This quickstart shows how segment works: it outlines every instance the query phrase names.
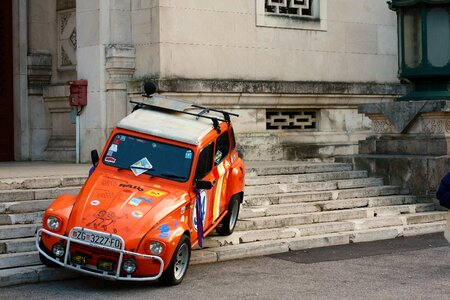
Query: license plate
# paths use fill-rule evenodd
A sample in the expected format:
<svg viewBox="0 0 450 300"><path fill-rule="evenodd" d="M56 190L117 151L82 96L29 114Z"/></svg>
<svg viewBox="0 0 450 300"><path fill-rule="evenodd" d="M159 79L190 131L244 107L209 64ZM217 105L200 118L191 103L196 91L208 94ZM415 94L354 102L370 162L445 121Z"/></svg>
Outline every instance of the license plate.
<svg viewBox="0 0 450 300"><path fill-rule="evenodd" d="M96 232L95 233L90 231L75 229L73 229L71 234L71 238L86 242L87 242L92 245L98 245L105 246L116 249L121 249L121 241L120 239L108 234L104 234Z"/></svg>

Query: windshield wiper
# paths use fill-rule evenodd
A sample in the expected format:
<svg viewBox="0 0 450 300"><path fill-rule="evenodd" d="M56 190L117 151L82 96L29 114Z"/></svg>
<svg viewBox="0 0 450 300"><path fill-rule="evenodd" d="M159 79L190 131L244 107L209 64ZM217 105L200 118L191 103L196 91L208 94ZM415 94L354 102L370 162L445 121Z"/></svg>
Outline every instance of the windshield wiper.
<svg viewBox="0 0 450 300"><path fill-rule="evenodd" d="M184 176L182 176L170 173L162 173L157 175L159 176L157 177L164 177L174 179L186 179L186 177Z"/></svg>
<svg viewBox="0 0 450 300"><path fill-rule="evenodd" d="M136 166L130 166L126 167L122 167L118 168L118 171L126 170L137 169L149 171L152 170L150 171L155 171L155 169L153 168L142 167ZM151 174L146 174L151 178L155 177Z"/></svg>
<svg viewBox="0 0 450 300"><path fill-rule="evenodd" d="M150 170L154 171L156 169L152 168L143 167L135 166L129 166L127 167L120 167L119 166L118 171L125 170L137 169L146 170Z"/></svg>

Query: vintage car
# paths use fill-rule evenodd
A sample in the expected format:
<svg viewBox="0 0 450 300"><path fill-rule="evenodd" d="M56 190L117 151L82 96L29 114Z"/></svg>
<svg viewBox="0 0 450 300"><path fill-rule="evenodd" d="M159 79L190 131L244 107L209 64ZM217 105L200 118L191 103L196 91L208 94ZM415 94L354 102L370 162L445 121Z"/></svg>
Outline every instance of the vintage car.
<svg viewBox="0 0 450 300"><path fill-rule="evenodd" d="M236 144L229 112L211 109L149 93L140 102L136 102L133 112L120 121L112 132L100 157L95 149L91 152L94 168L78 195L61 195L45 211L42 228L38 232L36 242L42 262L48 266L61 266L100 277L118 280L147 281L159 279L160 283L167 285L179 284L185 276L193 247L202 247L202 238L215 229L219 235L231 235L236 224L243 196L245 167L236 150Z"/></svg>

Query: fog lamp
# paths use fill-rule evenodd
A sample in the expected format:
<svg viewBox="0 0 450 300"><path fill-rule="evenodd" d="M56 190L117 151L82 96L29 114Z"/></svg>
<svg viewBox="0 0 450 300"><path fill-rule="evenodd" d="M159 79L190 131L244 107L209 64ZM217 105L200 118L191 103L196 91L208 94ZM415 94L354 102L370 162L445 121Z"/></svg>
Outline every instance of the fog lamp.
<svg viewBox="0 0 450 300"><path fill-rule="evenodd" d="M78 253L76 253L76 254L72 256L71 261L76 264L82 265L86 265L86 256Z"/></svg>
<svg viewBox="0 0 450 300"><path fill-rule="evenodd" d="M152 241L149 246L149 249L152 254L156 255L160 255L163 251L163 244L157 241Z"/></svg>
<svg viewBox="0 0 450 300"><path fill-rule="evenodd" d="M106 271L111 271L113 270L114 262L110 260L103 259L99 259L97 265L98 269Z"/></svg>
<svg viewBox="0 0 450 300"><path fill-rule="evenodd" d="M123 262L122 267L123 271L127 273L127 274L131 274L135 272L137 267L136 261L133 259L128 259Z"/></svg>
<svg viewBox="0 0 450 300"><path fill-rule="evenodd" d="M55 257L59 258L63 257L65 253L65 249L64 245L60 243L53 244L52 251L55 256Z"/></svg>

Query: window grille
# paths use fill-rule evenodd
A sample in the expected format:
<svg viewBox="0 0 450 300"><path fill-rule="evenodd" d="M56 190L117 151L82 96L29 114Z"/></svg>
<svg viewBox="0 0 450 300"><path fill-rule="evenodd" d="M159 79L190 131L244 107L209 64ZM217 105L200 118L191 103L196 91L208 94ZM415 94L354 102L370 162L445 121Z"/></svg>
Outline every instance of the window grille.
<svg viewBox="0 0 450 300"><path fill-rule="evenodd" d="M304 110L266 110L266 130L306 130L317 129L317 111L309 110L308 111Z"/></svg>
<svg viewBox="0 0 450 300"><path fill-rule="evenodd" d="M305 17L314 17L313 6L313 0L265 0L265 9L266 13L272 13L282 15L289 15Z"/></svg>

